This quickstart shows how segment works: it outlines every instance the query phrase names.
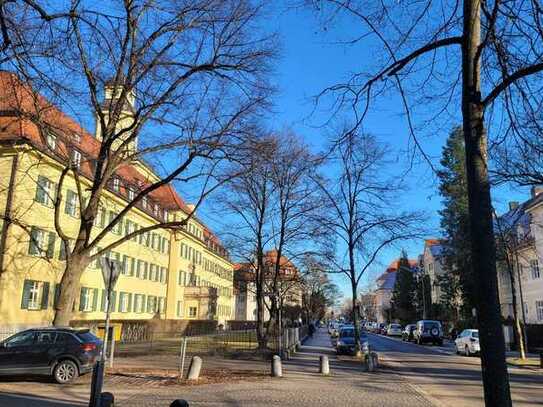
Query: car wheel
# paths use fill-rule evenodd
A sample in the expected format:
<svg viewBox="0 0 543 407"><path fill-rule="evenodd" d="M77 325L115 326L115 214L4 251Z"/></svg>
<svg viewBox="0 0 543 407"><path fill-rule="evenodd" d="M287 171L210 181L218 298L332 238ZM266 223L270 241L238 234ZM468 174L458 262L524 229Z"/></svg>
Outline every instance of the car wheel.
<svg viewBox="0 0 543 407"><path fill-rule="evenodd" d="M465 348L465 356L468 357L471 355L468 345L466 345Z"/></svg>
<svg viewBox="0 0 543 407"><path fill-rule="evenodd" d="M77 366L73 361L69 360L61 360L55 367L53 372L53 376L56 382L60 384L66 384L71 382L78 377L78 370Z"/></svg>

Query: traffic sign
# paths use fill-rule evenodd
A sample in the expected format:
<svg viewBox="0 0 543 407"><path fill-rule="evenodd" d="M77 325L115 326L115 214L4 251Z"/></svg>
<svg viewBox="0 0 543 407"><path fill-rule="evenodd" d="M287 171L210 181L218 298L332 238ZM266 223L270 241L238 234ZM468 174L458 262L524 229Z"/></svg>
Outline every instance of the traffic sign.
<svg viewBox="0 0 543 407"><path fill-rule="evenodd" d="M117 262L106 257L102 257L100 261L102 266L102 274L104 282L106 289L112 290L115 286L121 271L121 267Z"/></svg>

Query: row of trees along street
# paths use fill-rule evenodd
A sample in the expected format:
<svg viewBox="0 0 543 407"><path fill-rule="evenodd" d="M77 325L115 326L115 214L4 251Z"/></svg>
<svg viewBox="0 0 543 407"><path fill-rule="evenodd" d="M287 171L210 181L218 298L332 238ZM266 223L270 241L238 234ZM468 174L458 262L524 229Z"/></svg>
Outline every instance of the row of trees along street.
<svg viewBox="0 0 543 407"><path fill-rule="evenodd" d="M342 42L354 48L373 39L380 45L379 57L371 59L346 81L330 87L319 98L322 103L330 100L335 111L354 111L358 126L364 122L370 109L380 98L395 96L403 108L414 146L433 168L421 144L421 133L432 133L458 111L462 112L462 129L464 138L472 273L481 347L481 358L485 400L486 406L511 406L511 400L497 287L496 250L490 188L488 151L490 130L491 141L512 147L511 154L505 149L503 164L505 178L523 182L541 181L541 158L532 165L527 159L515 169L508 164L540 150L540 100L537 96L543 68L542 47L543 32L541 26L543 10L539 2L473 0L425 2L408 1L396 2L376 2L329 0L322 2L310 2L329 30L338 20L359 22L360 32ZM522 175L523 168L529 170L529 176ZM530 124L525 131L524 123Z"/></svg>
<svg viewBox="0 0 543 407"><path fill-rule="evenodd" d="M66 147L75 147L74 135L52 118L51 105L62 106L88 123L97 119L97 156L83 156L81 165L64 149L58 152L64 165L54 195L55 231L62 241L67 257L54 318L55 325L68 325L82 273L90 263L138 235L161 228L172 229L183 227L212 192L228 191L229 197L220 201L234 220L231 247L255 265L259 347L267 347L268 331L277 323L283 288L280 277L282 255L293 261L319 255L317 269L347 276L355 305L360 281L384 248L421 235L422 214L396 210L394 196L402 190L401 177L387 176L382 167L390 165L385 147L363 129L369 111L385 96L403 108L413 150L435 170L424 150L421 133L434 134L461 111L465 180L458 191L442 191L446 200L467 191L463 214L443 214L443 222L464 215L463 231L450 229L447 237L469 232L469 247L456 242L454 256L469 253L462 261L451 259L459 270L457 283L476 306L482 353L481 362L486 406L511 406L497 288L495 231L490 193L489 152L494 153L496 182L515 182L525 185L543 182L539 87L542 69L543 9L538 1L387 1L377 2L330 0L301 2L307 10L316 11L326 31L339 22L352 21L361 31L340 45L354 47L374 39L380 47L347 81L326 88L316 99L317 106L331 107L331 122L347 123L329 129L331 142L327 151L317 157L291 133L265 130L263 115L269 113L273 88L269 82L278 47L274 35L264 28L266 2L225 0L113 1L96 6L86 1L45 2L18 0L0 2L0 64L18 77L4 85L14 88L9 107L38 128L44 146L48 133L57 133ZM182 185L196 205L184 218L170 219L130 232L105 245L104 240L129 211L166 185ZM143 158L155 165L161 177L143 182L117 214L99 230L94 226L105 190L121 168ZM59 218L65 177L76 179L79 207L77 235L66 235ZM264 251L277 250L276 263L265 273ZM13 214L4 220L9 227L30 229ZM266 305L273 320L266 326L263 320ZM499 255L507 259L505 232ZM112 88L114 97L104 99L104 86ZM126 115L127 100L135 101L128 119ZM331 165L338 171L323 171L324 165Z"/></svg>

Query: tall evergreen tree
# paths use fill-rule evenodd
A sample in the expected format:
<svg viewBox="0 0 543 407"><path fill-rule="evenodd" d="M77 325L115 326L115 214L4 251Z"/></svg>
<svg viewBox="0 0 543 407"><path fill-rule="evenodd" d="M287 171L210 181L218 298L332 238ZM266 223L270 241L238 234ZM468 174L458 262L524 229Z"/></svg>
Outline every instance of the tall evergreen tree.
<svg viewBox="0 0 543 407"><path fill-rule="evenodd" d="M441 165L442 169L438 173L440 183L439 190L442 197L443 208L440 212L441 220L440 224L446 239L444 254L445 269L451 275L441 281L442 291L450 295L446 295L441 299L443 307L451 309L454 304L455 299L453 294L459 291L461 296L460 317L467 320L472 318L472 309L475 305L474 282L472 268L467 186L464 139L461 127L457 127L452 130L442 151Z"/></svg>
<svg viewBox="0 0 543 407"><path fill-rule="evenodd" d="M416 287L415 280L412 269L405 251L402 251L401 257L400 257L396 274L396 278L391 301L392 317L395 319L399 319L402 324L405 324L413 321L416 316L416 309L414 300Z"/></svg>

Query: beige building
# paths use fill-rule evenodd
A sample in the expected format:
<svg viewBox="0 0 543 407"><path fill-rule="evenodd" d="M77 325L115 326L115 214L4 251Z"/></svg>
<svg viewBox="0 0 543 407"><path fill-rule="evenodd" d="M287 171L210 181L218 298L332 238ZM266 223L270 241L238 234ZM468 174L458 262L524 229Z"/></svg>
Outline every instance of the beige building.
<svg viewBox="0 0 543 407"><path fill-rule="evenodd" d="M443 259L443 241L436 239L427 239L425 241L424 250L422 256L422 264L424 273L429 277L431 298L431 304L437 304L441 302L440 277L445 274Z"/></svg>
<svg viewBox="0 0 543 407"><path fill-rule="evenodd" d="M532 189L532 198L521 204L510 202L508 212L499 217L499 222L504 232L509 232L510 242L510 247L513 252L513 271L515 283L515 287L519 316L524 317L527 324L543 324L543 270L541 270L541 261L543 254L543 189L537 187ZM513 318L513 305L511 280L505 262L498 262L498 276L499 292L502 314L504 318Z"/></svg>
<svg viewBox="0 0 543 407"><path fill-rule="evenodd" d="M86 191L90 190L93 171L100 145L100 132L90 133L12 74L0 71L0 219L0 326L18 328L51 324L60 280L65 267L66 250L55 230L53 204L61 172L69 162L78 168L83 196L79 199L77 186L73 175L67 176L63 185L60 209L60 223L67 237L75 237L79 226L80 203L86 201ZM159 229L138 236L122 244L106 255L122 265L122 271L112 299L112 319L120 326L126 322L152 319L204 319L225 322L233 317L233 266L219 240L197 216L184 227L173 231ZM170 185L164 185L140 201L115 228L106 234L99 246L104 247L122 236L144 227L167 221L184 219L192 210ZM101 207L91 234L92 239L132 200L137 192L159 179L152 167L141 159L120 167L103 193ZM74 304L74 321L103 321L105 308L105 293L99 261L95 261L82 274L80 292ZM49 130L40 129L28 117L35 113L36 106L40 107L41 119ZM114 92L106 88L106 96L113 97Z"/></svg>

